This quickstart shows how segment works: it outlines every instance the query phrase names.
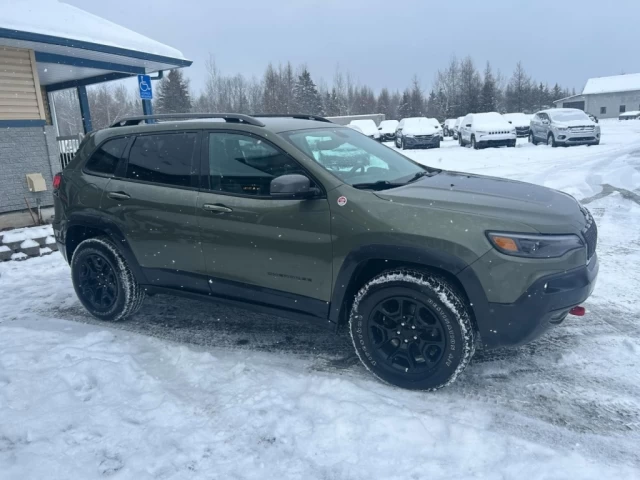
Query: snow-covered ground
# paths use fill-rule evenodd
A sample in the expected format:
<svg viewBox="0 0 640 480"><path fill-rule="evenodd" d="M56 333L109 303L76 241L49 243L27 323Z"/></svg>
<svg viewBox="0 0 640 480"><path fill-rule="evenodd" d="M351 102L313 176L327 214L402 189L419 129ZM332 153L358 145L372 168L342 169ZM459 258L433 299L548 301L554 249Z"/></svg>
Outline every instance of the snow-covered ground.
<svg viewBox="0 0 640 480"><path fill-rule="evenodd" d="M601 273L585 317L572 317L540 340L520 349L477 353L473 362L456 384L438 393L409 392L378 383L359 365L344 331L337 336L318 327L206 303L160 296L149 299L137 317L113 326L89 318L75 298L67 266L59 254L0 265L0 479L87 479L108 477L127 479L239 478L370 479L565 479L640 478L640 156L640 122L602 122L603 145L565 149L519 143L519 147L472 151L445 140L441 149L407 152L411 157L435 167L511 177L562 189L582 200L593 212L599 224Z"/></svg>

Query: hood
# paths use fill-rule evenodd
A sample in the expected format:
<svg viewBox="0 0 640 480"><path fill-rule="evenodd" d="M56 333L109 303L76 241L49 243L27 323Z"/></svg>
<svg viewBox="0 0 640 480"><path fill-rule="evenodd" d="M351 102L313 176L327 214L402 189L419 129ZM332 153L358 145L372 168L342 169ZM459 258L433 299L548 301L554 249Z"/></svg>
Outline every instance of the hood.
<svg viewBox="0 0 640 480"><path fill-rule="evenodd" d="M377 197L410 206L441 209L499 218L503 221L512 221L519 224L525 224L541 233L576 233L581 230L585 223L585 218L577 201L569 195L549 188L527 183L500 178L444 171L440 173L394 189L376 192Z"/></svg>
<svg viewBox="0 0 640 480"><path fill-rule="evenodd" d="M477 131L479 130L482 131L505 130L511 131L515 126L511 124L505 120L506 121L500 122L489 122L475 123L473 128Z"/></svg>
<svg viewBox="0 0 640 480"><path fill-rule="evenodd" d="M596 123L591 120L588 118L579 120L559 121L555 121L554 120L553 125L558 126L575 127L584 126L596 126Z"/></svg>

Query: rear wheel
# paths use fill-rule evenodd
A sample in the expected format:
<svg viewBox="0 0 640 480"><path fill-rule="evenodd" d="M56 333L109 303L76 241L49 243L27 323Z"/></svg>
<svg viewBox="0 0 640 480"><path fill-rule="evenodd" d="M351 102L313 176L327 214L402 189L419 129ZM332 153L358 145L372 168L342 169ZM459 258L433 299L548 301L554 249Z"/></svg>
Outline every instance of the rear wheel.
<svg viewBox="0 0 640 480"><path fill-rule="evenodd" d="M547 138L547 145L548 145L555 148L556 146L557 148L557 144L556 142L553 134L551 133L550 133Z"/></svg>
<svg viewBox="0 0 640 480"><path fill-rule="evenodd" d="M356 352L366 368L383 381L404 388L422 390L434 390L448 385L453 382L469 363L474 353L474 336L468 308L462 298L446 280L440 276L408 270L393 270L381 274L368 282L357 294L350 315L350 332Z"/></svg>
<svg viewBox="0 0 640 480"><path fill-rule="evenodd" d="M530 131L528 137L529 144L530 143L534 145L537 145L537 141L533 133L533 132Z"/></svg>
<svg viewBox="0 0 640 480"><path fill-rule="evenodd" d="M144 291L137 282L133 274L127 265L125 260L113 244L107 238L91 238L80 243L74 252L71 263L72 282L77 295L81 303L92 315L101 320L114 321L122 320L138 311L145 297Z"/></svg>

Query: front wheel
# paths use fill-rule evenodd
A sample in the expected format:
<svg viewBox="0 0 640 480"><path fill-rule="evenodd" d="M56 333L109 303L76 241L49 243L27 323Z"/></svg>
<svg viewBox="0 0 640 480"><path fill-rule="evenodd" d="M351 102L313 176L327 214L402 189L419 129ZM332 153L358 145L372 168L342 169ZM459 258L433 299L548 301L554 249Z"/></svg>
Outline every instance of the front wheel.
<svg viewBox="0 0 640 480"><path fill-rule="evenodd" d="M507 146L510 147L516 147L517 140L513 140L509 141L509 142Z"/></svg>
<svg viewBox="0 0 640 480"><path fill-rule="evenodd" d="M528 142L534 145L537 145L537 141L533 133L534 132L530 132L528 136Z"/></svg>
<svg viewBox="0 0 640 480"><path fill-rule="evenodd" d="M479 149L479 146L477 142L476 141L475 136L472 135L471 140L471 148L475 149L475 150Z"/></svg>
<svg viewBox="0 0 640 480"><path fill-rule="evenodd" d="M368 370L381 380L402 388L421 390L435 390L451 384L468 365L474 353L475 340L468 307L452 285L444 278L436 275L401 269L382 273L363 286L355 297L349 320L350 333L357 355Z"/></svg>
<svg viewBox="0 0 640 480"><path fill-rule="evenodd" d="M403 137L400 141L400 146L401 150L405 150L406 147L405 146L404 138Z"/></svg>
<svg viewBox="0 0 640 480"><path fill-rule="evenodd" d="M547 141L547 145L548 145L555 148L556 146L557 148L557 144L556 142L553 134L551 132L548 136Z"/></svg>
<svg viewBox="0 0 640 480"><path fill-rule="evenodd" d="M80 243L74 252L71 262L71 272L73 286L80 301L90 314L101 320L112 321L118 321L136 313L139 309L145 297L145 293L136 280L123 257L112 242L105 238L90 238Z"/></svg>

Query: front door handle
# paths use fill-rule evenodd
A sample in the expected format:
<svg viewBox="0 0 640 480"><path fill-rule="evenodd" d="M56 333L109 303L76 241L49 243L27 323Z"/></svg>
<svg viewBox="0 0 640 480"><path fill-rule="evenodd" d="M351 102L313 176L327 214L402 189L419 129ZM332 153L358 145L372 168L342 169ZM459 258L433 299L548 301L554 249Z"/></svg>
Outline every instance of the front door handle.
<svg viewBox="0 0 640 480"><path fill-rule="evenodd" d="M204 204L202 209L209 211L219 213L228 213L233 211L232 209L223 205L215 204Z"/></svg>
<svg viewBox="0 0 640 480"><path fill-rule="evenodd" d="M126 200L132 198L127 194L123 192L110 192L106 195L110 198L116 200Z"/></svg>

